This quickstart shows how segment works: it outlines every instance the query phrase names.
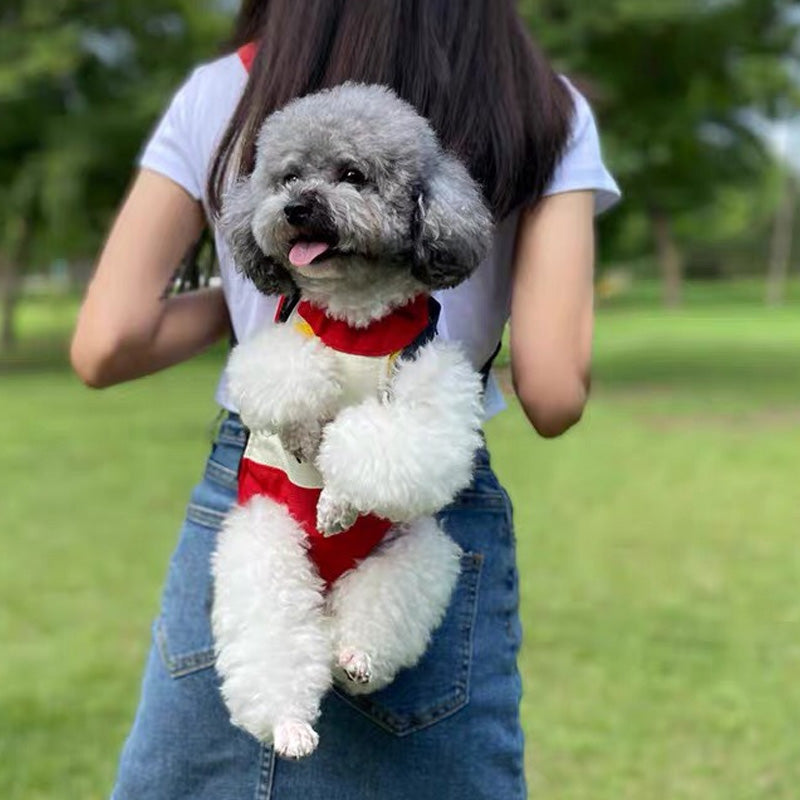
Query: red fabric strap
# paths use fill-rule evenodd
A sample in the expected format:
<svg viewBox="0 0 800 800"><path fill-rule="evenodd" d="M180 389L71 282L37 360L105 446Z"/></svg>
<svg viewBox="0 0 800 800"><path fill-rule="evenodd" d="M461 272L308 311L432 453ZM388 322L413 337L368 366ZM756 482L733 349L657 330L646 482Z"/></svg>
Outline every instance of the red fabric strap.
<svg viewBox="0 0 800 800"><path fill-rule="evenodd" d="M252 64L255 58L257 51L257 47L255 42L250 42L238 48L237 53L246 71L250 72Z"/></svg>
<svg viewBox="0 0 800 800"><path fill-rule="evenodd" d="M316 335L327 346L340 352L362 356L376 357L389 355L403 349L416 339L429 324L429 313L428 296L419 295L403 307L396 309L386 316L372 322L366 328L357 328L350 326L347 322L329 317L324 310L304 300L300 302L297 308L298 315L307 322Z"/></svg>
<svg viewBox="0 0 800 800"><path fill-rule="evenodd" d="M279 298L274 317L274 322L279 323L281 320L281 315L285 304L287 299L285 295L281 295Z"/></svg>
<svg viewBox="0 0 800 800"><path fill-rule="evenodd" d="M372 515L360 515L351 529L330 537L325 537L316 529L316 509L321 489L300 487L292 483L286 474L278 468L258 463L244 457L240 463L238 501L241 506L254 496L267 496L285 506L305 531L308 537L309 555L316 565L320 575L329 585L367 556L382 539L391 526L391 521Z"/></svg>

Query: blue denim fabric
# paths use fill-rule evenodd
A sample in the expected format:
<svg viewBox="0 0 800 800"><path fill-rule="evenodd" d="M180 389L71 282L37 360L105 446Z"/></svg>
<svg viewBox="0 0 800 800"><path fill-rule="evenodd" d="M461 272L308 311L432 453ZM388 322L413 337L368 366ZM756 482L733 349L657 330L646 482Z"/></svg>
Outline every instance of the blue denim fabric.
<svg viewBox="0 0 800 800"><path fill-rule="evenodd" d="M320 744L314 755L295 763L274 758L272 750L231 725L219 693L209 621L212 590L208 563L221 521L235 499L237 469L246 434L235 415L221 424L201 483L193 491L177 547L171 561L134 725L124 748L112 800L371 800L447 800L451 798L522 800L526 795L523 767L523 740L519 720L520 681L516 661L521 635L518 614L518 591L510 500L492 472L487 451L478 453L474 482L440 516L446 530L464 549L461 575L446 617L419 666L401 673L391 686L375 694L354 698L335 688L325 699L319 724Z"/></svg>

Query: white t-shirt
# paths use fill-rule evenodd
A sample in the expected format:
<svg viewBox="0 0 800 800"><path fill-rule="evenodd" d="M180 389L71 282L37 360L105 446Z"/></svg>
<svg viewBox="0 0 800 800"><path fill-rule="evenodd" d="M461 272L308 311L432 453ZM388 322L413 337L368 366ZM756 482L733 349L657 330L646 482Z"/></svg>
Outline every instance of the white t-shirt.
<svg viewBox="0 0 800 800"><path fill-rule="evenodd" d="M164 174L181 186L193 197L201 201L208 212L206 185L214 154L246 84L247 73L238 55L234 53L197 67L175 95L140 156L139 166ZM509 315L511 288L511 264L519 213L513 213L496 226L493 245L489 254L470 279L457 287L435 294L442 307L439 323L439 335L461 342L476 368L482 367L491 356L501 336ZM545 195L578 190L594 190L596 212L600 213L615 204L620 196L619 188L603 163L597 130L591 110L585 98L567 81L575 102L575 112L569 144ZM235 268L224 240L214 232L222 283L237 341L244 341L274 318L277 298L263 296ZM487 418L505 407L504 401L495 381L490 377L485 400ZM216 393L217 402L231 410L237 410L227 394L224 371Z"/></svg>

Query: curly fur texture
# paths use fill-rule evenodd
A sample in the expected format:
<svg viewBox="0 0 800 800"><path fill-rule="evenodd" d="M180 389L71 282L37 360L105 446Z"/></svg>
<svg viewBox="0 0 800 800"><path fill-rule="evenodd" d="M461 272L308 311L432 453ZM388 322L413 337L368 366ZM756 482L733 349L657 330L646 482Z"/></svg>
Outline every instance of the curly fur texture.
<svg viewBox="0 0 800 800"><path fill-rule="evenodd" d="M229 390L237 400L240 416L250 430L268 430L279 432L288 450L309 460L314 458L322 433L322 424L333 418L341 400L342 385L329 350L317 339L304 337L291 327L275 326L263 330L243 346L236 347L231 354L227 370ZM265 364L265 355L272 366Z"/></svg>
<svg viewBox="0 0 800 800"><path fill-rule="evenodd" d="M212 562L215 590L212 618L218 671L223 677L222 692L233 722L261 740L274 741L279 727L294 728L295 738L317 743L311 726L318 716L320 699L330 686L330 630L323 614L323 584L307 557L305 533L282 506L267 498L255 498L245 506L236 507L225 521ZM289 750L297 749L299 742L289 742ZM304 755L287 751L285 755Z"/></svg>
<svg viewBox="0 0 800 800"><path fill-rule="evenodd" d="M434 340L377 380L372 366L347 367L316 338L305 336L291 325L270 327L233 350L228 369L229 388L250 431L277 434L284 450L321 478L323 488L317 507L317 529L331 536L350 526L357 515L373 513L397 523L373 552L334 582L327 594L308 556L304 532L284 508L269 498L255 497L233 511L221 531L213 563L215 592L212 620L222 692L234 722L287 758L307 755L318 745L314 726L322 698L334 678L353 694L375 691L391 682L398 671L417 664L445 613L459 570L460 550L431 516L470 483L475 450L481 445L481 381L457 345ZM364 327L419 294L458 284L479 264L489 245L491 220L479 190L460 163L441 149L428 123L386 88L348 84L294 101L266 121L260 134L256 170L227 194L221 223L238 267L265 293L296 293L355 328ZM294 264L291 250L299 241L324 242L323 260Z"/></svg>
<svg viewBox="0 0 800 800"><path fill-rule="evenodd" d="M452 501L457 493L470 483L472 471L472 459L481 442L479 430L481 381L457 345L435 339L422 349L416 359L400 362L389 399L370 397L362 403L343 409L325 429L317 461L325 487L324 493L363 512L370 512L397 522L405 522L436 512Z"/></svg>
<svg viewBox="0 0 800 800"><path fill-rule="evenodd" d="M236 265L264 294L289 293L298 286L309 300L324 302L329 312L358 326L383 315L420 292L455 286L471 274L489 250L492 219L478 187L460 161L443 151L429 123L386 87L350 83L293 101L267 119L259 135L256 166L252 174L226 193L220 226L228 238ZM308 225L336 240L336 248L344 257L327 261L328 271L298 271L289 261L288 252L299 231L287 218L284 210L292 202L306 202L312 210ZM366 179L360 186L341 179L350 167ZM338 269L336 282L329 280L331 269Z"/></svg>
<svg viewBox="0 0 800 800"><path fill-rule="evenodd" d="M377 550L356 569L347 573L333 586L328 601L336 675L352 695L372 692L389 685L399 670L415 666L427 648L431 632L440 624L459 573L461 551L432 518L426 517L396 528L392 537L386 539ZM364 659L355 678L353 662L360 657Z"/></svg>

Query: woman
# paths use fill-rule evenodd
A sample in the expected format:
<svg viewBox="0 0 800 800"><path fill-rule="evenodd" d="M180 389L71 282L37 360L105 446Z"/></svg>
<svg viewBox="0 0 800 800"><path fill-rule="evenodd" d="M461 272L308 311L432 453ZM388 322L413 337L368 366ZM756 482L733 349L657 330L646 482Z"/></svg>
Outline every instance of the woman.
<svg viewBox="0 0 800 800"><path fill-rule="evenodd" d="M593 215L613 203L619 192L603 165L592 115L584 99L553 72L531 42L510 0L245 0L239 15L231 54L196 69L175 96L142 155L138 173L106 243L80 313L71 352L74 369L89 386L102 387L140 376L188 359L230 331L241 341L274 316L274 300L262 297L235 272L224 242L217 236L223 287L160 300L161 291L182 255L217 214L225 184L253 167L255 134L266 115L295 96L349 79L388 84L430 119L445 145L461 157L481 184L498 221L493 251L470 281L441 295L440 335L461 341L477 368L488 368L510 311L513 378L516 393L532 425L543 436L557 436L579 420L587 397L592 328ZM228 413L212 450L203 482L195 489L168 576L135 724L123 753L114 799L350 798L525 798L516 659L520 638L513 537L507 496L490 469L487 453L480 453L473 486L442 514L443 523L465 552L461 576L448 614L423 661L382 692L357 700L333 690L322 708L319 751L298 763L276 760L271 750L231 726L219 695L208 618L210 584L208 562L221 519L235 499L235 476L246 434L228 397L223 376L216 397ZM503 400L490 377L486 397L487 415L502 409Z"/></svg>

